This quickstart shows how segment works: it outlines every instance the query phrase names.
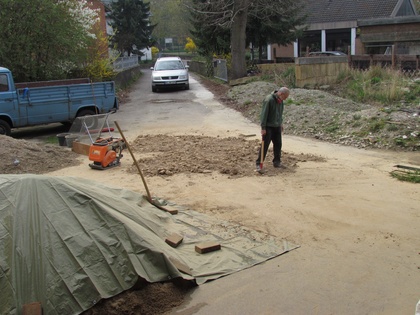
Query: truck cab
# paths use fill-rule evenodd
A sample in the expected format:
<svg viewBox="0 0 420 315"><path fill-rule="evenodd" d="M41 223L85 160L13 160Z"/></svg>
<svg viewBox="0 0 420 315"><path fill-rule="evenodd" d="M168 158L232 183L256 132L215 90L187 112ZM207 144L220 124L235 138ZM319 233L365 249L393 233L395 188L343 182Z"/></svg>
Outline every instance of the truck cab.
<svg viewBox="0 0 420 315"><path fill-rule="evenodd" d="M13 113L18 107L18 99L14 84L13 78L10 71L6 68L0 66L0 119L0 134L6 134L10 133L10 127L12 124L12 119Z"/></svg>

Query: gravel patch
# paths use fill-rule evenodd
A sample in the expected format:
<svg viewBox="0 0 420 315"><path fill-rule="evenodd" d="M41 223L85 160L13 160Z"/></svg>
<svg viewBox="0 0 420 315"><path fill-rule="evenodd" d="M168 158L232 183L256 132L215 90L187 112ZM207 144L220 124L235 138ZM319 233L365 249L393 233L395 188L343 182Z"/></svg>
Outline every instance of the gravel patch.
<svg viewBox="0 0 420 315"><path fill-rule="evenodd" d="M361 148L372 148L408 151L416 151L420 149L420 104L402 104L398 107L383 107L375 105L358 103L338 96L326 90L315 90L295 88L291 90L291 94L285 105L284 120L285 134L314 138L324 141ZM227 105L240 111L253 122L259 123L259 114L264 96L275 89L276 85L268 82L257 81L232 87L226 91L225 97L219 97Z"/></svg>

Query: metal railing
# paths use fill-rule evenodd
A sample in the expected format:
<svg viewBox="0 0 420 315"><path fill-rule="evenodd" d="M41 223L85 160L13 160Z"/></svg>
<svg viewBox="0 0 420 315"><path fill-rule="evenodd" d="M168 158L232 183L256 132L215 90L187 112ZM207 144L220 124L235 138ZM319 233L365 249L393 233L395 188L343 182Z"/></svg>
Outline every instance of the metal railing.
<svg viewBox="0 0 420 315"><path fill-rule="evenodd" d="M228 82L228 73L227 64L226 60L222 59L216 59L214 60L213 61L213 69L214 77L215 77L226 82Z"/></svg>
<svg viewBox="0 0 420 315"><path fill-rule="evenodd" d="M139 56L137 55L132 55L134 56L124 57L120 57L116 59L113 63L113 67L115 71L121 71L138 66L139 64Z"/></svg>

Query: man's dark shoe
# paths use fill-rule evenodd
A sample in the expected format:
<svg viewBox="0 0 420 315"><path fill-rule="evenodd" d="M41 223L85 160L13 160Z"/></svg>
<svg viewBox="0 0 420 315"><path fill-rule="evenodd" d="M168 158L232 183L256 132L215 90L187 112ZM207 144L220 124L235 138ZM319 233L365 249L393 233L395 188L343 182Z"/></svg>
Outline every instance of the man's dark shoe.
<svg viewBox="0 0 420 315"><path fill-rule="evenodd" d="M276 162L272 164L274 165L273 166L276 168L280 168L281 166L280 162Z"/></svg>

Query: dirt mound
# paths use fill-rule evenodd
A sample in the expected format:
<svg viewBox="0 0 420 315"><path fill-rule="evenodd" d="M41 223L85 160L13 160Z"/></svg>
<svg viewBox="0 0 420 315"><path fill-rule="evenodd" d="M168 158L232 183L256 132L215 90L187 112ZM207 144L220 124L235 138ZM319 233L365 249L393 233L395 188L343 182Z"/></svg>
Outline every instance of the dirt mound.
<svg viewBox="0 0 420 315"><path fill-rule="evenodd" d="M4 135L0 135L0 145L1 149L0 154L0 158L1 162L0 167L0 174L23 174L27 173L38 174L42 174L71 166L79 165L81 163L78 160L79 155L73 152L68 148L55 145L16 139Z"/></svg>
<svg viewBox="0 0 420 315"><path fill-rule="evenodd" d="M131 145L137 156L139 156L138 162L146 167L141 171L147 176L169 176L180 173L210 173L214 171L227 175L233 178L248 176L255 176L256 172L252 166L255 164L259 147L262 143L258 140L248 140L248 136L253 138L255 135L246 135L239 137L228 137L228 138L201 136L189 136L147 135L145 136L139 136ZM270 176L283 172L293 172L298 165L298 162L313 161L324 161L321 157L301 154L297 155L290 154L286 152L282 152L282 164L285 168L277 169L273 169L271 160L273 158L272 147L270 147L265 163L265 174ZM136 173L137 169L133 165L128 171Z"/></svg>

